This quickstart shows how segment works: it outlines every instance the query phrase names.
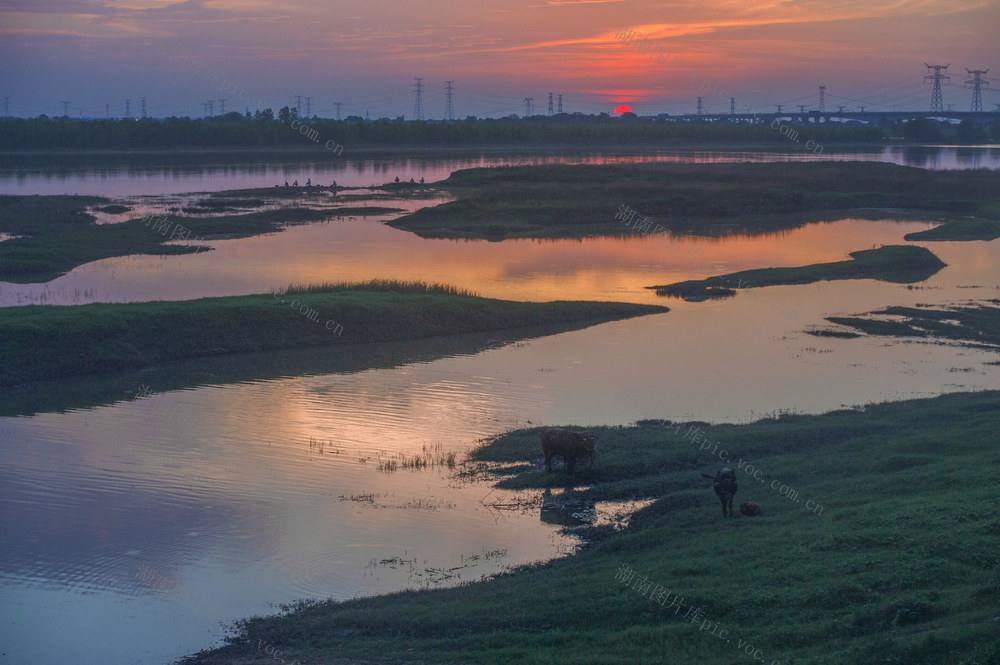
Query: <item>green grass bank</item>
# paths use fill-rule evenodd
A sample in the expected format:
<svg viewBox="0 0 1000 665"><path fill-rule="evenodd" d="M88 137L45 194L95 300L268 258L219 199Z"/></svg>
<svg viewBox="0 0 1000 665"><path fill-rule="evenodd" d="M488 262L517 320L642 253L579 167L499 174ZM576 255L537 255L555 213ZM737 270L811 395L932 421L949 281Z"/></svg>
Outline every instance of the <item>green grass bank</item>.
<svg viewBox="0 0 1000 665"><path fill-rule="evenodd" d="M585 325L668 310L661 307L617 303L560 301L547 303L517 302L482 298L447 287L393 282L291 288L285 293L127 304L94 304L75 306L32 306L0 308L0 385L8 386L50 379L135 369L187 358L345 344L399 341L443 335L454 335L576 321Z"/></svg>

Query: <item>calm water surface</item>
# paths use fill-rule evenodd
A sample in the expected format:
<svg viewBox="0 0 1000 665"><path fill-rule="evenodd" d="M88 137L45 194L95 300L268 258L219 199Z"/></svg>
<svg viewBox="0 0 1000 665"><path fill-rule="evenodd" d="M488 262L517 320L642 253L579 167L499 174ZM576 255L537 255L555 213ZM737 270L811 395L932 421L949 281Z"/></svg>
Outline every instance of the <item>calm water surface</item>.
<svg viewBox="0 0 1000 665"><path fill-rule="evenodd" d="M335 179L340 186L365 186L388 182L396 177L433 182L447 178L456 169L490 166L565 163L591 164L653 162L709 163L714 162L854 160L887 162L935 170L944 169L1000 168L1000 147L910 146L850 151L829 151L818 156L809 151L755 150L709 151L690 150L604 151L585 153L578 151L449 151L433 156L389 155L363 152L333 156L324 151L281 158L263 150L257 160L244 154L234 164L232 156L204 154L193 160L190 153L147 153L111 155L90 159L70 155L56 162L52 156L31 157L0 155L0 194L84 194L117 197L145 194L153 195L272 186L298 180L303 186L310 177L315 184L328 185Z"/></svg>
<svg viewBox="0 0 1000 665"><path fill-rule="evenodd" d="M456 583L574 550L576 539L542 520L534 493L494 492L483 482L458 478L446 465L386 472L386 463L428 453L433 460L466 452L483 438L512 428L543 424L625 424L649 417L741 423L782 409L810 413L871 402L1000 387L996 352L891 340L818 338L803 333L830 315L858 313L894 304L951 303L1000 297L1000 242L926 243L949 266L916 287L863 280L758 289L724 301L694 303L658 298L644 286L748 268L839 260L854 250L894 242L929 223L845 219L766 236L686 241L679 252L650 238L499 242L423 240L370 219L345 219L303 226L256 238L211 242L214 252L172 257L130 257L97 262L44 285L0 284L0 302L5 305L188 298L264 291L294 282L399 278L447 282L490 296L524 300L589 299L666 303L673 311L396 368L198 387L131 399L143 385L121 385L123 400L109 406L0 419L0 594L4 598L0 636L7 661L23 663L160 663L218 642L223 630L218 622L269 611L270 605L308 596L342 598ZM708 265L687 254L696 247Z"/></svg>

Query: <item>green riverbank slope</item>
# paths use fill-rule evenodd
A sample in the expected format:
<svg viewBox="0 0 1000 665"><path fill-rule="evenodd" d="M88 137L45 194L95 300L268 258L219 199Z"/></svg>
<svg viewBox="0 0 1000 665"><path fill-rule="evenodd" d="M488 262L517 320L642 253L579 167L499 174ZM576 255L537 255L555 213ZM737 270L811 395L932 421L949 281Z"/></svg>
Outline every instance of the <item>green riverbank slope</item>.
<svg viewBox="0 0 1000 665"><path fill-rule="evenodd" d="M964 665L1000 663L1000 519L995 508L995 477L1000 461L996 424L1000 419L1000 392L982 392L876 405L813 416L794 415L742 425L675 424L646 420L633 427L598 428L598 457L593 467L582 466L574 477L543 471L537 428L513 432L472 453L482 465L503 464L501 486L540 488L576 485L576 496L594 499L657 497L620 532L609 526L589 529L590 544L578 554L457 588L406 592L342 602L306 602L288 608L286 616L256 617L243 622L229 645L191 657L192 665L263 663L260 643L279 650L285 662L317 663L646 664L732 665L757 662L808 665ZM754 501L764 507L761 517L724 519L709 481L700 476L724 465L735 468L740 482L735 502Z"/></svg>

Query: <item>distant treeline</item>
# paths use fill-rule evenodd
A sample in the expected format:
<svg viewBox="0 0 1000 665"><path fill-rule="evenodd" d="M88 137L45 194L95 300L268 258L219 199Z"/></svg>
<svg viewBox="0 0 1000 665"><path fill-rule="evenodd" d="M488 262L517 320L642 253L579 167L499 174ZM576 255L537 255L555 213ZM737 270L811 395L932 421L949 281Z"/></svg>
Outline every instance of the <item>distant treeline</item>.
<svg viewBox="0 0 1000 665"><path fill-rule="evenodd" d="M777 129L768 124L735 124L699 121L693 122L572 115L524 118L468 119L451 122L424 122L420 121L299 119L285 107L276 117L270 113L244 115L237 112L211 118L122 119L0 118L0 149L112 148L121 149L194 147L306 146L310 144L340 154L354 147L391 147L417 145L563 145L570 146L611 145L646 146L653 148L697 144L734 144L769 145L821 152L816 146L850 143L878 143L890 135L922 142L947 137L960 142L1000 141L1000 124L984 127L970 123L956 128L942 127L931 121L917 121L903 124L885 123L880 127L792 125L782 123Z"/></svg>

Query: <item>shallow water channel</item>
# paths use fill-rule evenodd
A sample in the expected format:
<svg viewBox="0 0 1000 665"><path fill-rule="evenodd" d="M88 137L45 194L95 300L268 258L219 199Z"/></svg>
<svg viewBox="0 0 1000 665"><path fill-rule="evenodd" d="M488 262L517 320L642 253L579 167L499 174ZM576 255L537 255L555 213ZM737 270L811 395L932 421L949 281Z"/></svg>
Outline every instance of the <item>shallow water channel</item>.
<svg viewBox="0 0 1000 665"><path fill-rule="evenodd" d="M850 251L902 241L903 234L928 227L929 222L845 219L764 236L685 240L678 252L651 238L503 242L424 240L371 218L348 218L296 227L263 237L211 242L214 251L182 256L137 256L99 261L44 285L0 284L2 305L172 299L259 292L297 282L393 278L446 282L489 296L523 300L586 299L663 303L672 311L514 343L498 342L486 350L376 369L205 385L146 395L141 379L119 387L120 398L102 406L0 418L0 596L4 597L0 641L10 663L162 663L219 642L224 621L273 610L272 605L306 597L339 598L459 583L575 550L575 537L544 518L537 493L496 492L480 478L461 476L463 455L484 438L514 428L543 424L614 425L649 417L739 423L784 410L814 414L840 407L1000 386L996 352L876 338L838 339L807 335L827 315L859 313L886 306L1000 298L1000 242L926 243L948 266L923 284L911 286L863 280L742 291L733 299L695 304L656 297L646 286L749 268L840 260ZM602 520L634 506L599 505ZM706 488L706 510L715 511L715 499Z"/></svg>

